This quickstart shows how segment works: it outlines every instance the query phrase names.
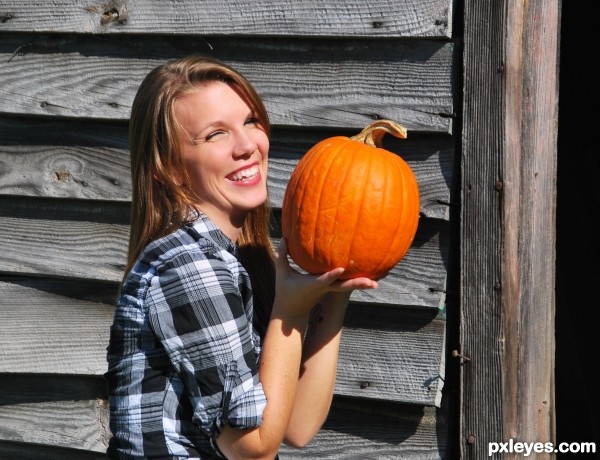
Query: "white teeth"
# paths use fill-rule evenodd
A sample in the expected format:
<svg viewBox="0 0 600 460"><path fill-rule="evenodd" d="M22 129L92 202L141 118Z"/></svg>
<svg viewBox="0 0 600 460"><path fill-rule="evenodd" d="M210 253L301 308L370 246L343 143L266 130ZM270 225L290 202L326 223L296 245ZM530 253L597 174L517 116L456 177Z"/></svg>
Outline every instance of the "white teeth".
<svg viewBox="0 0 600 460"><path fill-rule="evenodd" d="M259 173L259 169L256 165L246 169L245 169L234 174L229 176L230 179L234 181L238 181L247 179L251 178L255 176Z"/></svg>

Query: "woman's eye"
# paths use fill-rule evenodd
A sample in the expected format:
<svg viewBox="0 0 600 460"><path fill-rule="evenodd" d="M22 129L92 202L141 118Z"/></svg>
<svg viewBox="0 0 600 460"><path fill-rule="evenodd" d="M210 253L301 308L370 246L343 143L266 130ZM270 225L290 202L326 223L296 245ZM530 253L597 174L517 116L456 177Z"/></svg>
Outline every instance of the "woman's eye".
<svg viewBox="0 0 600 460"><path fill-rule="evenodd" d="M260 124L259 119L255 117L251 117L247 119L245 124Z"/></svg>
<svg viewBox="0 0 600 460"><path fill-rule="evenodd" d="M224 133L225 132L221 130L217 130L212 132L205 137L205 140L208 141L217 136Z"/></svg>

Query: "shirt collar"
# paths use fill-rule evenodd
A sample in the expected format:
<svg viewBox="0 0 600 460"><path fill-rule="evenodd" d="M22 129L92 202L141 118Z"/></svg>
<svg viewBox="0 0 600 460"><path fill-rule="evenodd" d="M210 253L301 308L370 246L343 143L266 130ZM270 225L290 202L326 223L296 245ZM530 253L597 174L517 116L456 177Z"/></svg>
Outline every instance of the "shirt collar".
<svg viewBox="0 0 600 460"><path fill-rule="evenodd" d="M220 229L206 214L199 212L196 220L191 223L191 225L198 233L214 242L215 244L236 256L238 255L238 246L227 236Z"/></svg>

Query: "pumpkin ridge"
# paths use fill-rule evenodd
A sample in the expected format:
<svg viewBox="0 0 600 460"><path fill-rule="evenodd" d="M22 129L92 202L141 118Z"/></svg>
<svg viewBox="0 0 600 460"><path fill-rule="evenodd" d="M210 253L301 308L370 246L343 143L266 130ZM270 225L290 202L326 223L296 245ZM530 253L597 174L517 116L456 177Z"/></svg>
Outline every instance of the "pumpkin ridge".
<svg viewBox="0 0 600 460"><path fill-rule="evenodd" d="M318 212L322 196L323 185L325 182L329 173L329 167L340 148L329 146L328 145L327 150L323 150L323 146L319 145L317 150L309 158L305 169L310 173L315 167L313 160L318 163L323 160L319 157L324 156L327 161L327 174L319 177L319 184L311 184L313 189L309 193L318 193L318 198L315 204L313 203L307 208L314 212L308 220L312 223L309 229L310 230L309 234L313 236L311 243L311 247L309 248L304 245L304 250L308 253L310 258L314 260L315 256L315 248L317 240L315 236L315 232L318 222ZM301 198L298 208L306 210L305 201L307 194L305 193ZM303 181L304 188L308 187L307 181ZM297 222L296 227L300 227Z"/></svg>
<svg viewBox="0 0 600 460"><path fill-rule="evenodd" d="M418 228L420 219L419 220L420 212L420 204L419 185L417 179L412 170L409 171L413 174L410 180L414 182L414 187L411 188L414 193L414 195L408 198L416 202L416 213L415 211L416 216L414 219L413 225L411 229L412 238L410 240L407 245L406 251L408 251L413 242L416 232Z"/></svg>
<svg viewBox="0 0 600 460"><path fill-rule="evenodd" d="M336 212L334 220L337 224L339 217L340 208L339 204L343 195L342 195L346 190L346 186L350 185L353 189L358 185L355 183L350 183L346 180L352 168L347 166L344 169L344 176L342 179L343 186L338 187L336 201L338 204L336 207ZM353 241L353 237L348 237L348 243L344 245L346 252L343 258L339 258L339 253L335 252L332 255L332 259L343 261L331 267L332 269L342 265L348 271L347 262L351 253L350 248ZM349 146L352 147L352 140L344 144L340 149L339 153L346 155L351 156L350 165L354 165L354 158L356 154L353 150L347 151ZM358 218L357 215L354 219L354 228L350 234L353 234L358 222ZM347 217L343 216L344 221L347 222ZM333 260L329 262L333 265Z"/></svg>
<svg viewBox="0 0 600 460"><path fill-rule="evenodd" d="M366 155L370 155L370 160L368 163L368 168L364 176L365 178L369 178L373 167L373 159L372 154L376 152L372 152L373 147L364 144L360 150L359 148L358 154ZM362 220L361 218L364 213L364 203L366 195L364 192L360 196L360 201L357 207L357 216L353 230L353 235L357 234L356 233L356 229L359 222L364 221L364 217ZM356 238L353 237L349 246L348 247L348 253L346 256L346 260L350 261L350 254L356 253L355 245L357 244ZM358 248L358 254L360 254L361 248Z"/></svg>
<svg viewBox="0 0 600 460"><path fill-rule="evenodd" d="M379 274L382 268L388 264L388 257L381 257L377 262L377 263L370 267L370 271L374 274ZM390 167L389 166L383 170L386 172L385 178L385 182L386 192L389 185L390 179L389 175L390 171ZM385 202L382 206L384 213L388 210ZM391 244L387 249L389 254L391 252ZM392 174L391 180L395 187L394 178ZM378 211L382 212L382 208ZM383 193L386 195L388 193Z"/></svg>
<svg viewBox="0 0 600 460"><path fill-rule="evenodd" d="M401 162L398 162L399 169L405 186L403 188L403 200L404 205L402 211L401 219L398 221L402 224L398 227L404 227L405 231L403 235L399 238L401 244L402 258L408 251L414 238L419 221L418 214L420 207L419 196L411 196L408 194L415 189L411 186L416 185L416 191L418 188L418 184L412 171L402 158L400 158ZM412 207L408 208L405 203L411 203L415 201L418 203L416 208L417 214L414 218L414 211ZM412 224L408 229L407 224ZM410 235L410 237L404 236L406 235Z"/></svg>
<svg viewBox="0 0 600 460"><path fill-rule="evenodd" d="M294 225L293 227L292 223L294 212L282 212L282 236L288 240L288 245L290 239L295 236ZM295 188L295 184L297 181L293 174L292 175L286 188L282 204L282 209L286 209L291 208L293 203L294 199L293 195L289 191L293 188Z"/></svg>
<svg viewBox="0 0 600 460"><path fill-rule="evenodd" d="M416 216L414 217L410 231L411 238L407 242L405 250L405 253L407 253L413 243L419 225L420 219L420 202L419 185L416 177L411 169L406 173L408 174L411 182L413 182L414 187L410 187L414 194L408 198L416 202Z"/></svg>
<svg viewBox="0 0 600 460"><path fill-rule="evenodd" d="M331 167L337 158L343 151L348 142L344 142L335 150L330 149L327 153L327 158L328 162L326 170L326 174L322 176L321 182L319 185L319 197L314 209L316 210L314 219L312 219L314 225L311 230L311 234L316 235L312 242L312 248L311 255L314 257L316 253L319 259L322 257L321 252L317 246L316 230L320 225L320 220L322 215L321 204L323 196L324 196L323 189L328 182L328 178L330 178L334 168ZM324 262L328 265L332 265L332 261L330 258ZM329 271L330 270L337 267L328 266ZM324 253L331 253L328 250Z"/></svg>
<svg viewBox="0 0 600 460"><path fill-rule="evenodd" d="M383 216L387 216L394 211L397 199L394 193L398 187L396 180L396 171L390 163L389 158L394 154L377 146L378 158L381 164L379 166L385 172L384 179L385 182L382 201L381 199L380 203L379 213ZM369 272L378 279L382 277L384 272L388 271L392 259L396 259L396 254L392 249L392 244L385 248L385 251L378 260L373 261L373 265L369 268ZM386 225L382 230L387 238L391 235L395 236L399 227L402 225L395 214L392 219L383 218L382 221L385 221ZM393 232L388 224L392 222L396 221L396 225Z"/></svg>
<svg viewBox="0 0 600 460"><path fill-rule="evenodd" d="M303 210L303 203L306 197L306 191L307 187L306 180L302 180L304 171L308 170L312 159L312 157L306 157L306 161L302 162L302 169L299 170L298 173L294 172L295 176L294 191L294 197L292 209L292 218L290 224L290 238L294 241L300 241L302 240L301 236L302 232L299 221L300 219L299 215L302 208ZM299 266L300 264L296 261Z"/></svg>
<svg viewBox="0 0 600 460"><path fill-rule="evenodd" d="M404 225L407 218L407 205L402 205L399 210L400 215L396 222L394 233L393 231L394 238L388 249L390 254L399 255L403 257L406 252L404 249L403 236L400 231ZM393 182L395 178L399 178L399 184L395 184L393 185L403 190L403 196L400 201L406 204L406 171L404 170L402 162L394 161L396 167L394 173L391 178ZM374 269L374 272L380 273L389 261L382 259ZM387 270L391 270L395 265L391 267ZM399 156L398 159L402 160Z"/></svg>
<svg viewBox="0 0 600 460"><path fill-rule="evenodd" d="M399 249L403 258L410 244L406 244L408 239L405 235L399 232L406 222L412 220L412 216L408 213L413 211L409 209L408 210L405 204L400 211L400 217L398 221L399 224L395 234L399 233L398 240ZM409 180L408 175L408 171L406 171L403 164L398 163L399 174L401 178L403 186L402 188L403 192L403 196L402 199L403 203L406 203L406 196L408 192L406 185Z"/></svg>
<svg viewBox="0 0 600 460"><path fill-rule="evenodd" d="M293 172L285 192L282 208L288 208L292 211L285 213L284 221L285 229L284 236L288 237L288 249L289 247L289 240L299 240L299 227L297 224L299 210L305 195L306 185L306 181L302 181L303 173L311 163L313 155L305 155L300 160L297 169Z"/></svg>

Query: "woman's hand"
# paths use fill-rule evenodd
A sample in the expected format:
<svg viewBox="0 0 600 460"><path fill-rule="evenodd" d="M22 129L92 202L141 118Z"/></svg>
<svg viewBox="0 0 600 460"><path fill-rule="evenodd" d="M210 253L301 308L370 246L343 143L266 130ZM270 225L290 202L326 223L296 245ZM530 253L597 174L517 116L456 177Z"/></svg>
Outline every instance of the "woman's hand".
<svg viewBox="0 0 600 460"><path fill-rule="evenodd" d="M276 290L274 308L283 308L288 314L299 315L306 314L327 294L336 299L336 303L341 301L347 303L352 291L358 289L372 289L377 288L378 282L364 277L344 280L338 279L346 270L342 267L336 268L321 275L302 274L293 269L290 265L287 258L287 243L283 237L277 249L275 264L276 272Z"/></svg>

